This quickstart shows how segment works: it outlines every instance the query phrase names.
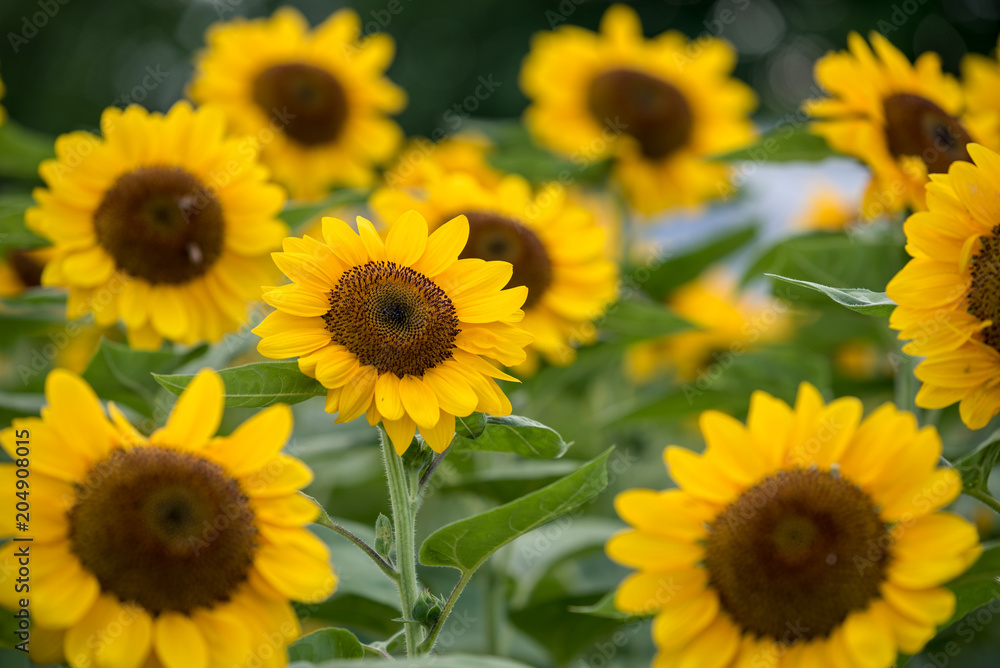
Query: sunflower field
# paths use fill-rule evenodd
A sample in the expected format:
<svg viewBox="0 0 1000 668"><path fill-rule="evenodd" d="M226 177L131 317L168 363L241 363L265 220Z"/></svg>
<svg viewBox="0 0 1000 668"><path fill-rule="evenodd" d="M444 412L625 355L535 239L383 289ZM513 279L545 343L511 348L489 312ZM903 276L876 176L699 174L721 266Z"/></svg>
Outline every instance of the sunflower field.
<svg viewBox="0 0 1000 668"><path fill-rule="evenodd" d="M0 14L0 668L352 668L946 668L995 667L1000 644L1000 482L994 475L1000 452L1000 14L990 1L578 0L351 0L8 0Z"/></svg>

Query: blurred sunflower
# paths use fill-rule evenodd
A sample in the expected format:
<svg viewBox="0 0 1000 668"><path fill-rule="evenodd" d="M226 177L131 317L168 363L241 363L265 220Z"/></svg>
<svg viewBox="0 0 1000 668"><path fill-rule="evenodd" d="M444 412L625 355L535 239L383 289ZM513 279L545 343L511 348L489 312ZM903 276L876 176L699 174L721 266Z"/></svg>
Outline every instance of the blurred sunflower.
<svg viewBox="0 0 1000 668"><path fill-rule="evenodd" d="M374 167L391 159L403 139L402 130L385 116L400 111L406 104L406 94L382 75L394 56L394 40L384 32L361 38L359 17L353 10L339 10L311 32L305 18L295 9L284 6L269 19L237 20L212 26L207 33L208 48L200 55L188 94L199 104L220 106L233 132L254 137L262 147L262 160L269 166L276 180L286 186L294 198L318 198L337 185L362 187L374 183Z"/></svg>
<svg viewBox="0 0 1000 668"><path fill-rule="evenodd" d="M656 613L652 633L659 650L654 667L816 666L889 668L899 653L917 654L955 608L955 594L940 586L966 570L982 552L975 528L960 516L936 511L956 498L963 487L957 470L937 468L942 443L934 427L919 429L914 416L886 403L862 421L862 402L850 396L825 404L816 387L802 383L794 409L761 391L753 393L746 426L722 412L706 411L699 421L707 446L703 456L679 447L668 447L664 459L679 488L665 491L634 489L617 496L617 511L633 528L611 538L605 547L612 560L639 570L621 583L614 604L625 613Z"/></svg>
<svg viewBox="0 0 1000 668"><path fill-rule="evenodd" d="M452 173L426 182L421 190L381 188L372 195L369 206L384 220L391 221L410 209L418 211L429 223L432 229L459 214L466 216L470 225L469 241L459 257L506 261L514 266L508 287L527 286L528 295L523 307L525 315L520 326L534 336L530 351L541 354L552 364L567 365L575 359L576 347L594 340L597 331L592 321L600 316L615 297L617 288L617 266L607 258L604 230L598 225L590 211L570 202L566 189L557 183L543 184L535 194L526 180L518 175L506 175L494 187L487 186L468 173ZM531 373L539 364L536 355L530 354L520 373Z"/></svg>
<svg viewBox="0 0 1000 668"><path fill-rule="evenodd" d="M4 450L16 459L18 445L31 444L32 618L50 640L62 637L61 652L71 666L198 668L247 665L252 656L257 665L284 666L287 660L284 647L299 635L299 623L288 599L315 602L326 599L337 585L325 545L304 527L318 515L319 507L298 492L313 476L301 461L279 453L292 432L292 412L284 404L265 409L223 438L215 435L222 416L224 387L217 373L207 369L199 373L178 400L165 426L147 438L138 433L111 403L109 421L94 391L76 375L56 369L46 379L47 406L39 418L15 419L0 435ZM11 587L1 587L0 603L16 609L18 596ZM0 559L9 564L21 543L9 542L0 549ZM15 465L3 464L0 475L14 489ZM11 515L1 528L4 536L14 535ZM262 638L268 638L269 653L257 651Z"/></svg>
<svg viewBox="0 0 1000 668"><path fill-rule="evenodd" d="M483 186L489 188L495 187L503 177L503 173L491 166L488 158L494 147L488 138L472 133L461 133L435 143L425 138L417 138L410 141L384 175L385 184L392 188L416 187L454 172L464 172L471 175Z"/></svg>
<svg viewBox="0 0 1000 668"><path fill-rule="evenodd" d="M285 201L281 188L266 182L267 171L256 162L253 148L238 140L224 138L224 120L220 112L204 109L193 111L187 103L178 103L165 115L148 112L137 106L107 109L102 116L103 140L84 131L63 135L56 141L56 159L43 162L38 172L49 186L33 192L38 205L26 211L26 224L55 244L55 254L42 272L43 285L68 287L68 317L75 318L92 311L97 325L107 328L120 319L125 325L130 346L141 349L158 349L164 338L188 344L203 340L216 341L246 320L248 301L259 298L259 285L269 281L273 268L266 254L279 246L287 227L275 218Z"/></svg>
<svg viewBox="0 0 1000 668"><path fill-rule="evenodd" d="M913 64L880 33L870 35L871 49L857 32L848 36L849 52L828 53L815 64L815 79L832 97L806 101L803 109L815 119L810 125L811 131L823 137L834 150L857 158L869 166L874 174L862 201L861 212L868 219L907 208L925 210L924 188L930 173L944 173L953 162L970 159L965 147L971 140L995 146L1000 139L995 114L968 113L959 83L950 75L942 74L939 55L932 52L922 53Z"/></svg>
<svg viewBox="0 0 1000 668"><path fill-rule="evenodd" d="M996 115L1000 114L1000 63L997 58L1000 58L998 51L996 57L992 58L979 54L969 53L964 56L961 63L962 85L969 111ZM997 46L1000 47L1000 39Z"/></svg>
<svg viewBox="0 0 1000 668"><path fill-rule="evenodd" d="M759 298L749 293L738 295L732 281L719 274L709 274L677 288L668 298L667 306L677 314L698 328L635 344L628 349L625 357L626 373L636 382L645 382L665 371L672 370L680 381L689 382L694 380L721 356L743 353L761 344L780 341L788 335L791 324L787 314L788 309L779 299Z"/></svg>
<svg viewBox="0 0 1000 668"><path fill-rule="evenodd" d="M265 290L264 300L277 309L252 331L262 337L257 350L266 357L279 359L297 356L300 370L329 388L325 409L343 423L364 415L372 426L382 422L398 454L407 450L418 427L425 441L437 453L447 448L455 432L455 419L477 411L508 416L512 406L494 379L515 380L482 358L488 357L510 366L524 361L529 335L511 324L524 318L520 308L528 294L525 287L503 289L513 275L510 263L458 258L469 237L469 222L460 215L428 235L427 224L420 215L410 211L395 222L384 243L368 220L358 217L359 234L343 221L326 217L323 222L324 243L310 237L284 239L284 252L274 254L274 261L293 283Z"/></svg>
<svg viewBox="0 0 1000 668"><path fill-rule="evenodd" d="M9 250L4 257L0 257L0 297L10 297L17 296L29 288L40 286L43 269L48 261L54 256L54 250L51 246L37 249L29 249Z"/></svg>
<svg viewBox="0 0 1000 668"><path fill-rule="evenodd" d="M819 187L809 198L804 211L796 220L796 224L799 228L811 230L843 231L858 219L859 214L856 202L851 201L836 190L826 187Z"/></svg>
<svg viewBox="0 0 1000 668"><path fill-rule="evenodd" d="M614 156L614 175L633 207L648 215L675 206L690 206L729 193L729 166L707 158L748 145L755 133L748 116L757 104L751 88L730 77L737 54L727 43L716 39L687 40L680 32L670 31L645 41L636 11L624 5L614 5L603 15L599 35L571 25L535 36L520 75L520 86L532 103L525 113L525 123L538 142L583 164Z"/></svg>
<svg viewBox="0 0 1000 668"><path fill-rule="evenodd" d="M889 282L886 292L898 305L890 317L890 326L899 331L899 338L910 340L902 349L908 354L924 358L914 371L923 384L916 397L918 407L941 408L959 401L962 420L972 429L982 428L1000 409L1000 228L1000 155L972 143L967 148L974 162L955 162L946 174L934 175L927 187L928 211L911 215L904 225L907 241L906 249L913 259Z"/></svg>

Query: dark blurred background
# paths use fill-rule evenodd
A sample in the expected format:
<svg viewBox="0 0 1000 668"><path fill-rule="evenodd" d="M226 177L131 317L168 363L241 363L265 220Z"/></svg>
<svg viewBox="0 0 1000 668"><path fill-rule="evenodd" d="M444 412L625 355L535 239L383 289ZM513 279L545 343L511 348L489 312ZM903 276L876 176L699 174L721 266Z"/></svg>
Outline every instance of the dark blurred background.
<svg viewBox="0 0 1000 668"><path fill-rule="evenodd" d="M314 0L56 0L3 0L0 5L0 75L8 88L3 104L22 125L52 134L96 127L102 108L134 102L162 111L182 96L192 70L192 55L204 46L204 31L211 23L236 16L262 17L283 4L296 5L314 25L347 4L360 12L367 32L384 30L396 39L398 53L388 75L410 93L410 105L398 119L407 133L428 135L436 128L452 129L444 113L473 93L481 75L501 84L473 113L483 117L513 117L527 104L517 85L517 74L532 34L566 23L594 29L610 3L603 0L538 1L534 0L398 0L399 14L389 13L390 0L355 0L349 3ZM779 116L792 110L811 93L813 61L828 50L844 48L848 32L881 30L909 56L928 50L940 52L945 69L956 74L961 58L967 52L992 53L1000 26L1000 4L994 0L908 0L873 2L869 0L808 0L793 3L780 0L669 0L629 3L639 11L647 37L673 27L692 37L719 32L740 50L738 76L753 85L761 97L763 116Z"/></svg>

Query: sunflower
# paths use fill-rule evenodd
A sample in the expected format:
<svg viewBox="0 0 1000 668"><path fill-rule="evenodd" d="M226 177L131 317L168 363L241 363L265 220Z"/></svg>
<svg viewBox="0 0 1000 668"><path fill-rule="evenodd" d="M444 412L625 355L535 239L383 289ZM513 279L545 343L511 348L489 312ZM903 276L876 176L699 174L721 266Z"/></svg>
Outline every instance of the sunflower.
<svg viewBox="0 0 1000 668"><path fill-rule="evenodd" d="M461 133L435 143L425 138L415 138L408 143L385 174L385 185L394 188L417 187L449 173L462 172L470 174L484 187L493 188L499 183L504 174L490 165L488 158L494 147L490 139L474 133Z"/></svg>
<svg viewBox="0 0 1000 668"><path fill-rule="evenodd" d="M543 184L535 194L525 179L516 175L507 175L493 187L486 186L469 173L450 173L426 182L420 191L386 188L379 189L371 196L370 205L385 221L394 220L407 210L415 209L428 221L432 229L459 214L467 216L470 227L469 242L460 257L508 261L514 266L509 286L526 286L528 290L521 327L534 336L532 350L553 364L566 365L574 361L576 347L594 340L597 331L592 321L602 315L616 294L617 266L607 259L604 232L590 211L570 202L567 190L558 183ZM532 353L521 373L530 373L539 363Z"/></svg>
<svg viewBox="0 0 1000 668"><path fill-rule="evenodd" d="M257 350L270 359L298 356L299 369L327 386L326 410L343 423L364 415L372 426L382 422L399 455L408 448L418 427L424 440L437 453L447 448L455 432L455 419L479 411L497 415L510 415L511 405L494 378L513 380L480 356L488 357L507 365L522 363L530 336L511 324L524 318L520 308L527 296L527 287L504 288L514 271L509 263L458 258L469 237L469 222L460 215L428 236L427 224L420 215L410 211L398 220L383 243L370 222L358 216L359 234L338 218L323 219L324 243L309 236L285 239L284 252L274 254L275 263L294 282L265 290L264 300L277 309L252 331L262 337Z"/></svg>
<svg viewBox="0 0 1000 668"><path fill-rule="evenodd" d="M326 545L304 527L319 514L317 505L297 492L313 478L305 464L280 452L292 430L292 412L282 404L263 410L225 437L215 436L222 416L224 387L218 373L201 370L178 400L165 426L144 438L111 403L108 418L93 390L75 374L57 369L46 378L47 405L39 418L18 419L0 434L1 445L16 462L30 460L30 506L29 543L10 541L0 549L0 564L16 563L18 550L28 546L33 567L30 586L32 619L50 639L62 637L61 652L72 667L134 668L145 665L182 668L286 664L285 646L299 635L299 624L288 599L316 602L328 598L336 584ZM14 587L3 586L0 604L19 608ZM0 472L9 489L15 489L15 464L5 464ZM10 513L2 533L14 535Z"/></svg>
<svg viewBox="0 0 1000 668"><path fill-rule="evenodd" d="M654 614L653 635L659 651L654 667L816 666L889 668L899 652L916 654L955 610L955 596L941 585L961 573L978 558L981 548L975 528L961 517L936 511L957 497L963 484L955 469L936 469L942 443L933 426L919 429L914 416L886 403L862 421L862 402L850 396L825 404L816 387L803 383L794 408L759 390L752 395L747 425L714 410L701 414L700 427L708 447L702 456L680 447L668 447L664 459L679 488L663 491L636 489L622 493L614 501L618 512L632 528L612 537L605 548L613 560L639 570L621 583L614 604L624 612Z"/></svg>
<svg viewBox="0 0 1000 668"><path fill-rule="evenodd" d="M625 360L627 374L636 382L645 382L667 370L673 370L680 382L691 382L715 363L724 363L734 355L738 355L764 343L779 341L788 335L790 325L787 306L778 299L762 298L749 294L737 295L732 281L720 274L709 274L676 289L667 299L667 305L673 312L694 325L696 329L635 344L628 349Z"/></svg>
<svg viewBox="0 0 1000 668"><path fill-rule="evenodd" d="M246 320L248 301L259 297L259 285L270 280L272 267L267 255L286 235L286 226L275 218L285 201L281 188L266 182L267 171L256 162L254 149L244 141L224 138L224 119L216 110L193 110L187 103L177 103L165 116L136 107L106 109L101 118L104 139L80 131L64 135L56 141L56 159L43 162L38 172L49 186L33 192L38 205L26 211L26 224L55 244L55 254L42 273L43 285L68 287L68 317L75 318L92 311L98 326L110 326L120 319L125 325L130 346L141 349L158 349L164 338L190 345L202 340L216 341Z"/></svg>
<svg viewBox="0 0 1000 668"><path fill-rule="evenodd" d="M898 304L890 318L890 326L899 331L899 338L909 340L903 351L923 358L914 371L923 384L916 397L918 407L941 408L959 401L962 420L972 429L982 428L1000 409L1000 228L1000 155L973 143L967 148L974 162L953 163L947 174L933 175L927 187L928 211L914 214L904 224L910 261L888 284L887 295Z"/></svg>
<svg viewBox="0 0 1000 668"><path fill-rule="evenodd" d="M996 115L1000 113L1000 62L995 58L991 58L978 54L970 53L963 57L961 64L962 84L968 107L971 111ZM1000 57L999 51L996 57Z"/></svg>
<svg viewBox="0 0 1000 668"><path fill-rule="evenodd" d="M812 230L843 231L858 219L858 211L857 202L853 202L837 191L825 186L817 189L810 195L807 205L802 213L796 218L795 225L801 229Z"/></svg>
<svg viewBox="0 0 1000 668"><path fill-rule="evenodd" d="M19 295L29 288L40 286L42 273L46 264L53 256L54 249L49 247L34 249L18 249L8 250L4 257L0 257L0 297L11 297Z"/></svg>
<svg viewBox="0 0 1000 668"><path fill-rule="evenodd" d="M680 32L670 31L645 41L636 11L624 5L614 5L603 15L599 35L571 25L536 35L521 70L520 86L532 103L525 113L525 123L538 142L582 164L614 156L613 174L634 207L647 215L670 207L694 205L729 192L729 167L706 157L737 149L751 141L755 133L747 115L756 107L756 98L750 87L730 77L737 55L725 41L709 38L688 41Z"/></svg>
<svg viewBox="0 0 1000 668"><path fill-rule="evenodd" d="M922 53L913 64L881 34L873 32L870 37L872 49L857 32L848 36L849 52L828 53L815 65L815 79L832 97L807 101L803 109L815 119L810 130L823 137L835 151L856 157L871 168L873 176L862 201L862 215L868 219L909 208L916 210L925 210L924 188L929 174L945 172L953 162L970 159L965 146L972 140L994 145L998 142L996 116L967 112L961 87L954 78L941 72L940 57L932 52Z"/></svg>
<svg viewBox="0 0 1000 668"><path fill-rule="evenodd" d="M361 187L373 184L375 165L384 163L394 155L403 138L400 128L385 117L405 107L406 94L382 75L394 56L394 42L388 34L381 33L361 38L359 17L353 10L339 10L313 30L297 10L287 7L279 9L270 19L242 20L212 26L207 33L208 48L200 55L189 93L194 102L221 106L233 132L253 136L262 146L262 160L270 167L276 180L286 186L294 197L317 198L336 185Z"/></svg>

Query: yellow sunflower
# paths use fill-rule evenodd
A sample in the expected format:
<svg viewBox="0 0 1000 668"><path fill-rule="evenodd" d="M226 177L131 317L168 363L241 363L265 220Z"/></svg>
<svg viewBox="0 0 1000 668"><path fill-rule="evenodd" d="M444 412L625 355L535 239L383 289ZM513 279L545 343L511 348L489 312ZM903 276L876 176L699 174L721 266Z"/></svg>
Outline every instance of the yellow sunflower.
<svg viewBox="0 0 1000 668"><path fill-rule="evenodd" d="M961 64L962 84L968 108L974 112L996 115L1000 114L1000 63L997 59L971 53L964 56ZM996 56L1000 59L1000 51Z"/></svg>
<svg viewBox="0 0 1000 668"><path fill-rule="evenodd" d="M11 297L19 295L28 288L40 286L42 273L47 262L53 257L54 250L52 247L26 250L9 250L4 257L0 257L0 297Z"/></svg>
<svg viewBox="0 0 1000 668"><path fill-rule="evenodd" d="M787 306L778 299L761 298L751 294L738 295L732 281L719 274L711 274L679 287L668 297L667 304L675 313L698 328L676 334L635 344L628 349L625 360L627 374L636 382L645 382L667 370L672 370L681 382L693 381L713 364L727 364L732 355L742 354L764 343L780 341L789 334L790 324Z"/></svg>
<svg viewBox="0 0 1000 668"><path fill-rule="evenodd" d="M639 570L621 583L614 598L617 608L630 613L656 613L652 633L659 650L654 667L816 666L889 668L899 652L916 654L954 610L955 596L941 585L966 570L982 550L974 527L960 516L936 511L958 497L963 483L955 469L936 469L942 443L933 426L919 429L914 416L886 403L862 421L862 402L850 396L825 404L816 387L803 383L794 408L760 391L753 393L746 425L719 411L703 412L699 423L708 447L702 455L674 446L665 451L666 465L678 488L664 491L634 489L616 497L616 510L633 528L611 538L605 548L613 560Z"/></svg>
<svg viewBox="0 0 1000 668"><path fill-rule="evenodd" d="M495 187L503 177L503 173L491 166L487 158L494 147L488 138L472 133L465 133L451 136L437 143L424 138L416 138L410 141L384 175L386 185L393 188L416 187L452 172L464 172L470 174L482 185L489 188Z"/></svg>
<svg viewBox="0 0 1000 668"><path fill-rule="evenodd" d="M284 252L274 254L274 261L293 283L265 290L264 300L277 309L252 331L262 337L257 350L266 357L279 358L298 356L299 369L328 387L326 410L345 423L364 414L372 426L382 422L399 455L408 448L418 426L425 441L437 453L448 447L455 432L455 419L476 411L508 416L512 406L494 379L515 380L489 363L484 356L508 365L522 363L530 336L510 323L521 321L527 288L503 289L513 273L510 263L458 258L469 237L469 222L460 215L428 236L426 221L413 211L398 219L383 243L370 221L358 217L358 234L345 222L332 218L323 219L324 243L309 236L285 239Z"/></svg>
<svg viewBox="0 0 1000 668"><path fill-rule="evenodd" d="M339 10L312 31L298 10L287 7L279 9L270 19L242 20L212 26L207 33L208 48L201 54L189 92L194 102L222 107L232 131L254 137L262 147L262 159L294 197L317 198L336 185L367 186L374 182L374 165L383 164L394 155L403 138L401 129L385 116L400 111L406 104L406 94L382 75L394 56L394 41L384 32L361 38L359 17L353 10Z"/></svg>
<svg viewBox="0 0 1000 668"><path fill-rule="evenodd" d="M613 5L603 16L599 35L571 25L535 36L520 75L520 86L532 103L525 113L524 121L538 142L582 164L614 156L613 174L634 207L647 215L674 206L691 206L729 192L729 167L706 157L740 148L751 141L755 133L747 115L756 107L756 97L748 86L730 77L737 55L727 43L716 39L689 41L679 32L671 31L645 41L636 11L624 5Z"/></svg>
<svg viewBox="0 0 1000 668"><path fill-rule="evenodd" d="M813 230L843 231L858 219L859 214L857 204L849 200L836 190L823 186L810 195L806 208L797 218L795 222L796 226L802 229Z"/></svg>
<svg viewBox="0 0 1000 668"><path fill-rule="evenodd" d="M164 338L190 345L202 340L216 341L246 320L248 301L259 297L259 286L270 280L273 268L266 254L279 247L287 227L275 218L285 201L281 188L266 182L267 171L256 162L254 149L244 141L224 138L224 119L216 110L193 110L187 103L177 103L165 116L136 107L106 109L101 120L103 139L82 131L63 135L56 141L56 159L43 162L38 172L49 186L33 192L38 205L25 213L28 226L54 243L55 255L42 272L43 285L68 287L68 317L75 318L92 311L98 326L110 326L120 319L125 325L130 346L142 349L158 349Z"/></svg>
<svg viewBox="0 0 1000 668"><path fill-rule="evenodd" d="M887 293L898 305L890 318L890 326L899 331L899 338L909 340L903 349L906 353L924 358L914 371L923 384L915 400L923 408L941 408L959 401L962 420L972 429L982 428L1000 409L1000 216L1000 155L972 143L967 148L974 162L955 162L946 174L934 175L927 187L928 211L914 214L904 224L910 261L888 284Z"/></svg>
<svg viewBox="0 0 1000 668"><path fill-rule="evenodd" d="M857 158L869 166L874 174L862 201L862 215L868 219L909 208L915 210L925 210L924 188L929 174L945 172L954 161L970 159L965 147L971 140L995 146L998 141L996 116L967 112L961 87L954 78L941 72L940 57L934 52L922 53L913 64L880 33L870 35L871 48L857 32L848 36L849 52L828 53L815 65L815 79L832 97L806 101L804 110L816 119L810 126L812 131L825 138L834 150Z"/></svg>
<svg viewBox="0 0 1000 668"><path fill-rule="evenodd" d="M145 438L109 403L109 419L92 389L75 374L56 369L46 379L47 406L39 418L18 419L0 434L0 443L16 464L0 465L0 475L11 491L17 480L27 480L31 512L27 533L15 532L11 510L1 530L4 536L29 537L31 542L10 541L0 549L0 563L13 564L28 549L31 563L30 602L32 620L50 640L62 637L61 647L42 652L49 658L60 650L72 668L158 666L176 668L286 665L285 647L299 635L300 626L288 599L316 602L326 599L336 586L326 545L304 527L318 515L318 506L298 491L312 480L311 471L298 460L280 453L292 430L292 411L284 404L265 409L224 438L215 435L222 416L224 387L219 376L208 368L199 373L178 400L165 426ZM0 603L9 608L21 608L13 586L2 586ZM30 463L30 477L19 477L17 463Z"/></svg>
<svg viewBox="0 0 1000 668"><path fill-rule="evenodd" d="M534 336L532 349L554 364L565 365L574 361L576 347L594 340L597 331L592 321L600 316L615 297L617 288L617 266L607 258L604 232L590 211L570 202L567 190L557 183L543 184L535 194L525 179L516 175L507 175L493 187L488 187L468 173L451 173L429 181L420 190L383 188L376 191L370 199L370 207L386 221L396 220L404 211L415 209L428 221L432 229L459 214L467 216L470 227L469 241L460 257L511 262L514 268L508 286L526 286L528 290L521 327ZM530 373L537 365L537 358L532 354L521 373Z"/></svg>

